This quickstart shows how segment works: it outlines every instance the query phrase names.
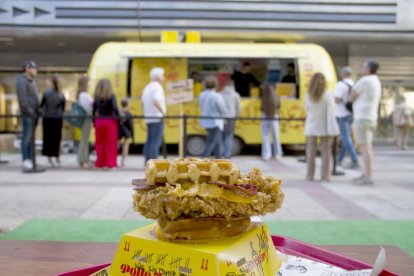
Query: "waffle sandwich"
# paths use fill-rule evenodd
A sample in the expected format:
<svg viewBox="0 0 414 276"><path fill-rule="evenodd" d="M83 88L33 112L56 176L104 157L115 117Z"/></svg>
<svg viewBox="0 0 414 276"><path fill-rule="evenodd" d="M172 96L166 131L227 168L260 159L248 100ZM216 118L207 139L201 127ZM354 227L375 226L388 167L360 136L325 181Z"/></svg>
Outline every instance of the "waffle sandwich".
<svg viewBox="0 0 414 276"><path fill-rule="evenodd" d="M250 227L250 216L257 215L262 215L276 211L281 206L283 199L283 194L280 189L281 180L263 176L259 168L254 168L248 175L241 176L239 169L234 163L229 160L192 159L158 160L148 160L145 169L146 179L136 179L132 181L136 191L133 197L134 209L147 218L158 220L161 232L164 238L172 240L181 239L195 240L228 237L242 233Z"/></svg>

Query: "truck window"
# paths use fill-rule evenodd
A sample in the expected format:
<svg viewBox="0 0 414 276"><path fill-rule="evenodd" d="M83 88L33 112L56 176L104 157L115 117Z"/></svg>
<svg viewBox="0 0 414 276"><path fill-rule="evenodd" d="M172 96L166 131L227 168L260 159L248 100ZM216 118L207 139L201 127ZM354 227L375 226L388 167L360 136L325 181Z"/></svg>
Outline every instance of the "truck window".
<svg viewBox="0 0 414 276"><path fill-rule="evenodd" d="M284 96L286 96L290 98L294 98L298 99L300 94L299 93L299 87L298 72L297 67L294 60L283 60L281 63L281 68L282 74L278 77L280 77L280 81L279 82L285 91L286 91Z"/></svg>
<svg viewBox="0 0 414 276"><path fill-rule="evenodd" d="M258 97L260 94L260 84L267 82L280 87L282 95L291 98L299 98L299 83L297 71L296 69L288 71L288 65L293 64L295 69L295 60L291 59L225 59L203 58L188 59L188 76L194 80L195 88L194 87L196 97L202 92L202 81L208 75L214 75L218 77L219 83L219 90L223 88L227 79L230 78L234 81L236 91L244 98L253 97Z"/></svg>

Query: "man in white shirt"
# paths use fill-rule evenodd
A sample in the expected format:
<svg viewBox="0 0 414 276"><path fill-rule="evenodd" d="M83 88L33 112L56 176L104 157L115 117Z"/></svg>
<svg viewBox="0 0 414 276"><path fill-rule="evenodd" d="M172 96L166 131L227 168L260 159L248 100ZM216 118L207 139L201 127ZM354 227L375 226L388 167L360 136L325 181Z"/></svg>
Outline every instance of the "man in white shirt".
<svg viewBox="0 0 414 276"><path fill-rule="evenodd" d="M351 135L352 114L350 110L348 110L345 104L347 103L351 93L353 84L353 80L351 78L352 71L351 67L343 67L340 74L341 80L337 84L334 94L336 106L336 114L338 125L340 129L341 141L341 146L337 161L340 165L347 153L350 155L352 162L348 168L359 168L358 160L355 148L352 140Z"/></svg>
<svg viewBox="0 0 414 276"><path fill-rule="evenodd" d="M223 134L224 142L223 154L225 158L230 159L231 157L232 145L235 129L236 122L235 118L239 116L241 111L241 99L240 94L236 92L233 80L230 77L227 81L225 86L220 94L223 98L227 108L229 117L234 119L227 119L224 124Z"/></svg>
<svg viewBox="0 0 414 276"><path fill-rule="evenodd" d="M354 129L357 142L363 155L364 168L364 172L361 177L354 180L360 184L373 184L372 171L372 144L374 132L377 125L378 113L378 109L381 96L381 83L376 73L379 68L379 64L375 61L367 60L362 67L361 72L363 76L354 86L349 101L353 103L354 123Z"/></svg>
<svg viewBox="0 0 414 276"><path fill-rule="evenodd" d="M166 113L166 102L162 83L164 79L164 69L156 67L151 70L150 74L151 82L145 87L141 98L142 108L145 118L147 129L147 139L144 148L145 164L150 159L154 159L158 158L160 148L162 141L164 124L162 119Z"/></svg>

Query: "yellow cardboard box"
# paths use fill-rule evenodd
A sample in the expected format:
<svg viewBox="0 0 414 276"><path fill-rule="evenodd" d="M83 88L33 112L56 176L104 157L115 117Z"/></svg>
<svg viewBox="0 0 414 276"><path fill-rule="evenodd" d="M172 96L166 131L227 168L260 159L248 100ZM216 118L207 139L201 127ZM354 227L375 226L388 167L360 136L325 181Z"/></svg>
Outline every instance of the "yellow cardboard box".
<svg viewBox="0 0 414 276"><path fill-rule="evenodd" d="M175 243L158 240L156 233L159 226L155 223L127 233L123 235L110 269L110 276L124 275L139 276L148 276L221 275L229 276L250 275L263 276L276 275L281 263L276 253L266 224L260 223L254 225L252 229L241 235L225 239L210 241L204 243L192 244Z"/></svg>

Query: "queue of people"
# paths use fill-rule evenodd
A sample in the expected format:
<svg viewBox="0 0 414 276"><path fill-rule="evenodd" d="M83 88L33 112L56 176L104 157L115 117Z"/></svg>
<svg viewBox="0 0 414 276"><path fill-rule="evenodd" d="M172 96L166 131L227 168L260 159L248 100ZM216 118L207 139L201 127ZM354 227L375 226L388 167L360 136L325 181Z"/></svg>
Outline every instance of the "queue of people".
<svg viewBox="0 0 414 276"><path fill-rule="evenodd" d="M354 181L363 184L373 184L372 159L373 155L372 146L373 134L376 127L378 109L381 92L381 84L377 75L379 64L368 59L361 69L362 77L354 84L351 78L352 70L349 66L342 68L339 81L333 94L327 90L327 80L323 74L315 73L310 82L308 91L305 95L305 105L307 112L305 124L307 171L306 179L314 181L315 161L318 140L320 144L322 160L321 180L330 181L331 153L334 137L340 134L341 146L337 162L342 165L346 155L350 156L351 162L348 167L354 169L360 166L352 136L353 132L359 149L362 153L363 174ZM78 80L77 101L86 114L81 127L81 136L77 158L80 166L84 168L90 167L89 148L89 138L93 125L95 129L96 168L117 168L118 145L121 144L121 167L125 165L125 160L134 135L132 116L129 110L129 100L121 99L121 110L119 111L110 80L106 79L99 80L96 86L93 98L87 93L89 81L85 75ZM47 156L51 166L59 166L61 136L66 101L62 93L59 76L53 76L50 81L52 87L44 93L41 101L38 99L35 79L38 67L34 61L28 61L23 64L23 71L17 81L17 93L22 117L22 152L24 169L31 169L31 141L40 113L43 118L43 155ZM202 156L209 157L213 154L215 158L231 158L231 154L236 122L241 110L241 94L238 90L244 81L248 89L250 85L260 85L250 72L250 64L244 63L241 72L226 76L225 84L220 90L216 76L207 76L204 80L204 89L199 98L201 113L200 125L207 131L206 146ZM150 73L150 81L143 90L141 101L147 129L147 136L143 151L146 161L158 157L163 137L164 125L163 119L167 111L165 94L163 89L164 73L163 68L153 68ZM260 86L262 120L261 125L262 135L262 157L264 161L278 158L283 154L280 142L278 116L280 105L280 100L271 84L265 83ZM413 127L412 110L405 104L405 100L402 95L398 100L393 118L397 133L398 148L406 149L409 129ZM294 64L288 64L289 70L284 82L294 82ZM271 135L273 143L269 142Z"/></svg>
<svg viewBox="0 0 414 276"><path fill-rule="evenodd" d="M122 107L121 112L118 111L117 100L114 94L110 80L106 79L99 80L96 86L93 99L88 93L89 79L85 76L81 76L78 81L77 103L84 112L85 116L80 127L81 133L77 155L77 159L80 167L85 168L91 167L90 159L89 140L93 125L95 129L95 138L96 160L93 167L111 169L117 167L118 141L122 146L121 166L125 165L125 160L133 135L133 129L132 116L129 112L129 102L126 98L121 100ZM41 100L39 100L35 78L37 74L37 64L33 61L25 61L22 67L22 72L19 76L16 85L22 125L22 132L21 147L23 160L22 165L23 171L29 171L33 169L32 156L33 152L32 141L39 117L42 116L43 143L42 154L47 157L50 166L55 167L60 166L60 159L62 132L66 101L61 89L61 81L58 75L53 75L49 82L51 88L44 92Z"/></svg>
<svg viewBox="0 0 414 276"><path fill-rule="evenodd" d="M111 82L107 79L102 79L97 82L93 98L88 94L89 82L87 76L81 76L78 81L77 105L82 111L83 117L81 123L77 124L81 131L77 156L77 160L80 167L87 168L94 166L90 161L89 139L93 126L95 130L95 146L97 158L94 167L101 168L117 168L118 141L121 145L121 167L125 165L125 160L131 142L133 138L133 129L132 116L129 112L129 103L127 99L121 99L122 110L118 110L116 97L113 92ZM203 156L210 156L213 151L216 158L231 158L236 122L235 118L239 117L241 110L241 97L249 95L250 85L261 86L250 70L250 62L244 62L240 71L235 71L233 75L227 77L224 87L219 90L217 78L209 76L204 79L205 90L199 98L202 115L208 117L222 117L217 119L201 119L200 123L208 132L206 146ZM56 75L51 80L51 89L45 92L40 103L34 78L37 73L37 65L32 61L27 61L23 66L23 72L19 78L17 88L20 106L23 117L23 136L22 143L23 165L24 169L31 169L31 138L41 111L43 118L43 137L44 141L43 154L47 156L51 166L60 166L60 146L62 135L63 117L66 103L59 84L60 80ZM153 68L150 73L150 83L144 88L141 99L143 112L147 129L147 136L143 151L146 161L158 157L163 137L164 122L162 118L166 115L166 102L163 88L164 72L163 68ZM261 109L266 120L262 125L263 137L263 144L262 155L264 160L269 160L271 156L275 158L280 157L282 153L279 138L277 116L280 103L275 97L274 88L269 86L262 89L263 93ZM270 145L269 133L273 138L273 154Z"/></svg>
<svg viewBox="0 0 414 276"><path fill-rule="evenodd" d="M305 101L307 112L307 116L305 124L305 133L307 140L307 180L314 180L314 162L316 151L316 143L319 138L321 146L322 166L321 181L329 181L331 176L330 167L331 162L332 138L340 133L341 137L341 147L337 162L342 163L345 156L348 152L351 158L350 168L358 168L359 164L358 159L352 139L351 125L353 125L353 129L358 147L362 154L363 164L363 173L353 181L361 185L373 185L372 164L373 155L372 142L377 124L378 114L378 110L381 94L381 84L377 74L379 64L372 60L368 60L363 65L361 69L362 76L354 85L350 77L352 72L350 68L346 67L341 70L341 79L338 83L334 93L335 101L326 89L326 80L323 74L317 73L313 75ZM336 103L336 111L333 104Z"/></svg>

